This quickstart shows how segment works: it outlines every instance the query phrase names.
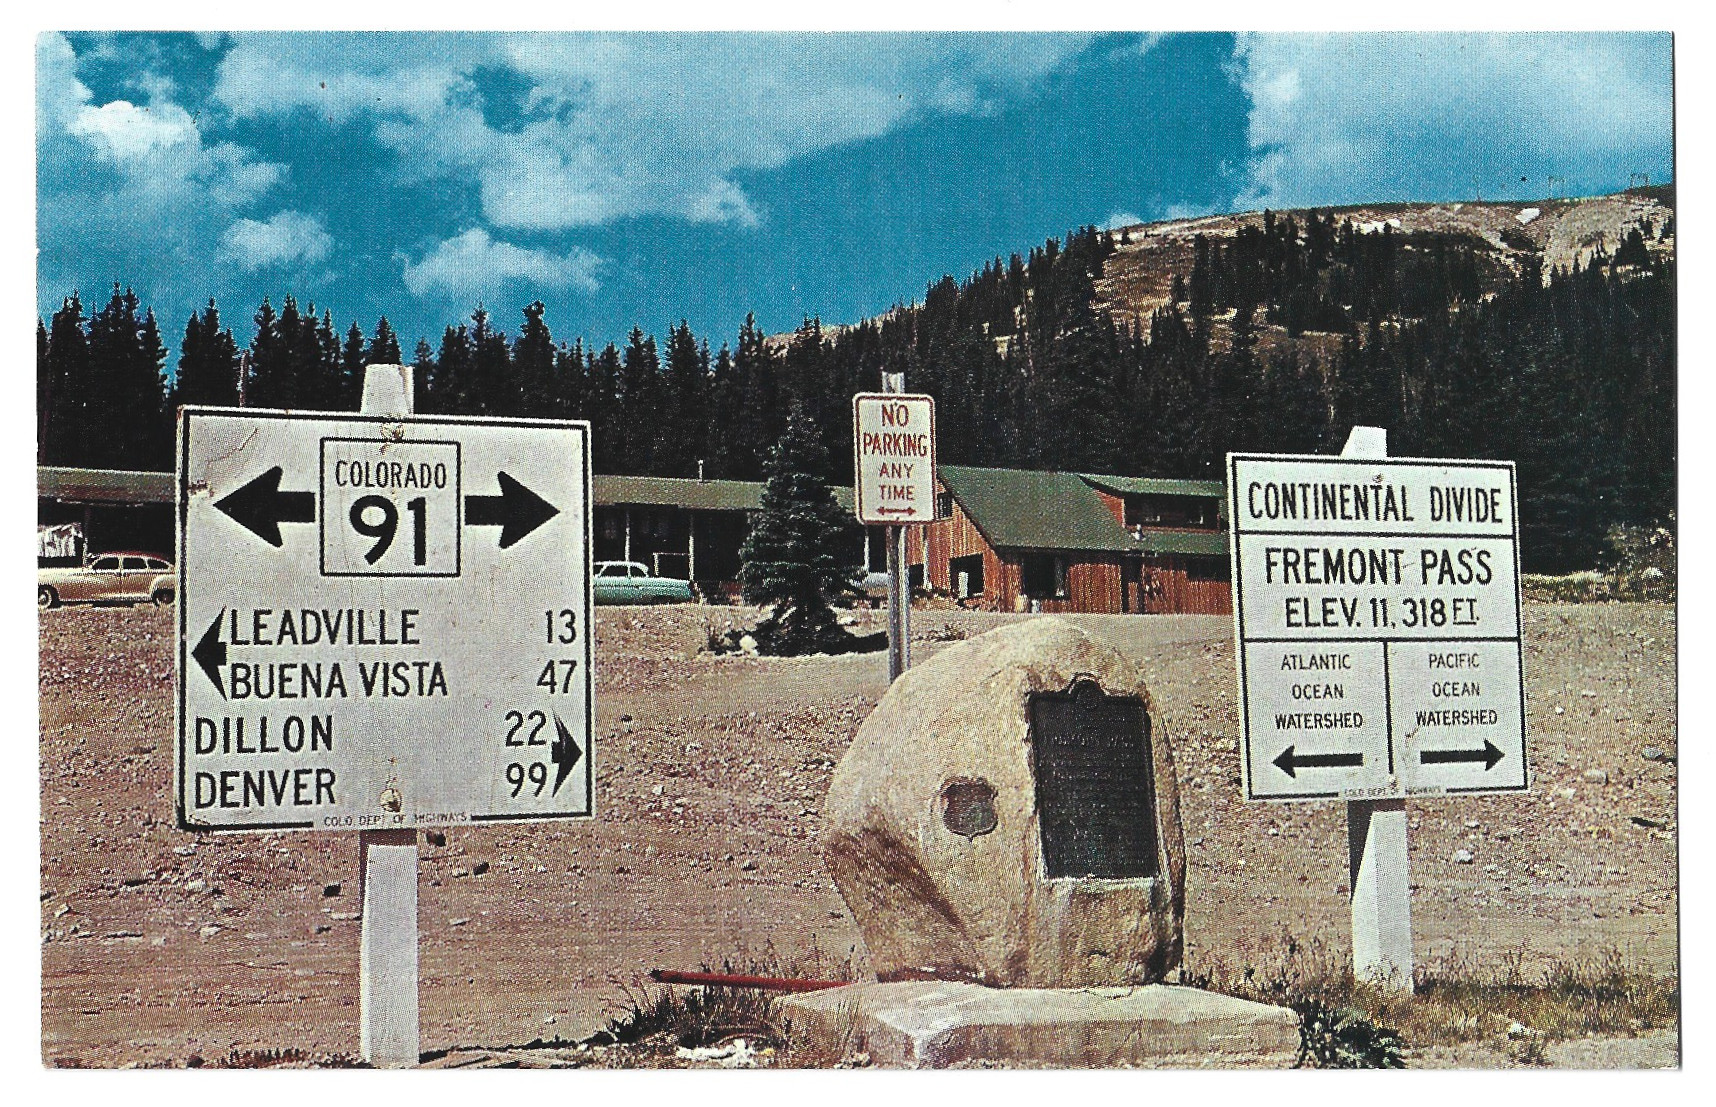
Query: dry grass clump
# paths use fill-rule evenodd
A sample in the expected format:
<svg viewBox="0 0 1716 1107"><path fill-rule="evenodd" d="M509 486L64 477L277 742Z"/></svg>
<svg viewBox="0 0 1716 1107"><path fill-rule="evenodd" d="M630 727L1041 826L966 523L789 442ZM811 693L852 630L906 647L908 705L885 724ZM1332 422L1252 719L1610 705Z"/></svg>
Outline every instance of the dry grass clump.
<svg viewBox="0 0 1716 1107"><path fill-rule="evenodd" d="M1386 1035L1396 1034L1402 1047L1446 1046L1467 1043L1493 1043L1521 1064L1542 1064L1549 1043L1594 1035L1632 1035L1679 1024L1678 978L1657 976L1627 962L1619 951L1558 960L1528 972L1524 953L1514 953L1486 964L1468 955L1453 955L1416 971L1414 994L1406 998L1354 980L1344 951L1333 951L1319 937L1303 942L1285 933L1238 968L1216 958L1181 970L1179 982L1251 1000L1292 1007L1301 1014L1302 1062L1340 1052L1339 1034L1345 1030L1354 1041L1368 1041L1366 1026L1378 1033L1378 1057L1387 1054Z"/></svg>
<svg viewBox="0 0 1716 1107"><path fill-rule="evenodd" d="M590 1040L590 1044L628 1045L655 1049L661 1052L721 1045L740 1038L777 1064L799 1067L827 1067L841 1062L842 1056L825 1056L803 1035L795 1034L790 1020L782 1014L779 995L759 988L711 985L681 986L639 985L625 997L624 1009L610 1020L608 1027ZM785 958L770 944L758 954L742 953L723 958L719 966L701 965L701 971L798 979L842 980L854 978L852 959L838 965L813 944L810 950Z"/></svg>

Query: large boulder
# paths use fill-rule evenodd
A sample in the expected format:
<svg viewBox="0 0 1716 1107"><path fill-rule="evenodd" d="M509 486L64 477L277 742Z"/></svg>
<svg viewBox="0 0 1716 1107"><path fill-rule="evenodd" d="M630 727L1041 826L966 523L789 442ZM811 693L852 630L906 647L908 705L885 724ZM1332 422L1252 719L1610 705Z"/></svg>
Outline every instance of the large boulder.
<svg viewBox="0 0 1716 1107"><path fill-rule="evenodd" d="M1149 983L1162 980L1182 959L1185 854L1168 736L1148 723L1152 707L1143 671L1122 654L1065 621L1044 617L993 631L951 647L901 675L863 725L833 775L826 807L824 848L832 874L862 932L879 980L953 979L994 986L1054 988ZM1144 726L1122 738L1111 720L1143 714ZM1033 700L1043 732L1033 750ZM1045 815L1052 839L1045 850Z"/></svg>

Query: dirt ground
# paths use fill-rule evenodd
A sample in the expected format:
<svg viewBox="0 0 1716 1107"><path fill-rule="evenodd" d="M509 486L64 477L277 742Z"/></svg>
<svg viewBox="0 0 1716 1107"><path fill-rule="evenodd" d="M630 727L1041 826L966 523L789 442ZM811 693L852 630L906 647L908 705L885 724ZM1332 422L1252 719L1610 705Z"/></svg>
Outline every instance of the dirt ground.
<svg viewBox="0 0 1716 1107"><path fill-rule="evenodd" d="M443 1052L588 1036L657 968L693 969L737 958L865 971L862 943L816 849L820 806L833 766L886 685L883 655L763 660L699 654L709 632L746 616L738 608L599 608L597 622L597 819L593 821L447 829L444 845L421 845L420 926L422 1048ZM358 1043L357 840L349 834L188 835L172 827L172 614L142 607L43 611L40 638L41 893L43 1060L62 1065L178 1064L253 1048L352 1056ZM1454 956L1479 965L1620 952L1635 965L1667 976L1677 972L1677 762L1674 609L1658 605L1526 606L1526 663L1533 786L1528 795L1412 802L1413 934L1421 965ZM1230 618L1082 616L1073 619L1145 660L1154 672L1159 726L1174 742L1189 858L1188 963L1250 964L1284 933L1347 948L1345 809L1337 803L1249 804L1241 801ZM934 637L973 633L1023 617L932 610L914 613L915 657L944 647ZM1673 1063L1670 1044L1567 1043L1554 1064ZM1480 1050L1425 1052L1426 1064L1494 1064Z"/></svg>

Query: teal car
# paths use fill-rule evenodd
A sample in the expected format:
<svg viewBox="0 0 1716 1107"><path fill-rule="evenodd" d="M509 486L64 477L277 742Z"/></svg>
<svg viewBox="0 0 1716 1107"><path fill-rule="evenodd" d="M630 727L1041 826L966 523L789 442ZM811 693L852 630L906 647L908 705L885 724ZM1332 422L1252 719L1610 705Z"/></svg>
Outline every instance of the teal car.
<svg viewBox="0 0 1716 1107"><path fill-rule="evenodd" d="M593 579L594 587L594 599L597 604L626 604L689 603L694 599L690 581L652 576L644 564L626 561L595 562Z"/></svg>

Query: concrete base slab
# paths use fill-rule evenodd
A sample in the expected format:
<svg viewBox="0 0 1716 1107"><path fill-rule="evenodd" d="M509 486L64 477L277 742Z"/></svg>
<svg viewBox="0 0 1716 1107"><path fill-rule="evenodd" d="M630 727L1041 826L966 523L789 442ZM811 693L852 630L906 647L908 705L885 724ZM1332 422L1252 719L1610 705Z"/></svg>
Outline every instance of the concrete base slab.
<svg viewBox="0 0 1716 1107"><path fill-rule="evenodd" d="M904 1067L940 1067L971 1060L1013 1061L1060 1067L1106 1067L1181 1056L1194 1066L1199 1055L1222 1054L1235 1058L1275 1054L1290 1060L1299 1046L1298 1019L1293 1011L1181 986L1161 985L1072 989L996 989L963 982L919 981L881 984L860 984L784 998L781 1007L796 1031L806 1032L831 1053L867 1053L876 1065Z"/></svg>

